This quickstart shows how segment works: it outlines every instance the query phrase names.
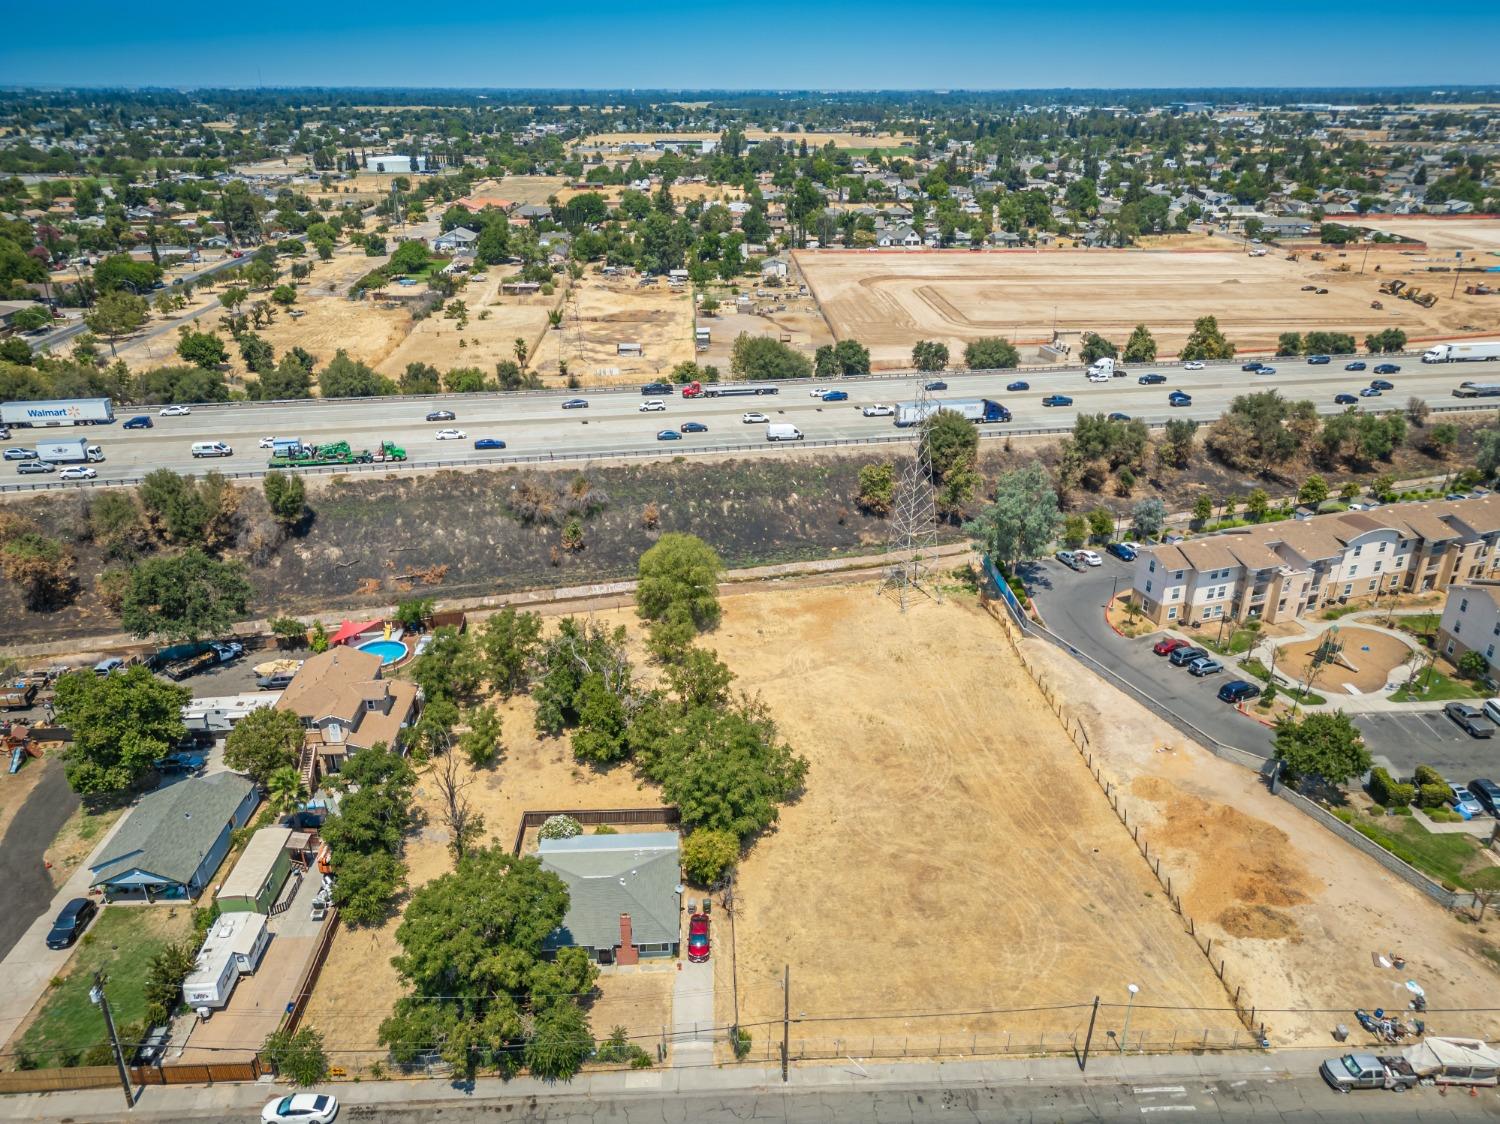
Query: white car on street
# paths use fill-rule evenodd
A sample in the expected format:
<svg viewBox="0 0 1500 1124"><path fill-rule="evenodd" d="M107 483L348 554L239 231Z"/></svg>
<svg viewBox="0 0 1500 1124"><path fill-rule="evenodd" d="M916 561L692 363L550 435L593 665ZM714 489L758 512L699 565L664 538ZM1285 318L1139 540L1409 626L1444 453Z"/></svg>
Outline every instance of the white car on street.
<svg viewBox="0 0 1500 1124"><path fill-rule="evenodd" d="M163 417L188 416L193 412L188 406L182 405L170 405L162 408L159 412L158 416Z"/></svg>
<svg viewBox="0 0 1500 1124"><path fill-rule="evenodd" d="M329 1124L337 1115L339 1107L337 1098L330 1094L298 1093L282 1097L266 1105L261 1112L262 1124Z"/></svg>
<svg viewBox="0 0 1500 1124"><path fill-rule="evenodd" d="M97 471L91 467L79 466L72 466L63 469L59 475L60 480L91 480L97 478Z"/></svg>
<svg viewBox="0 0 1500 1124"><path fill-rule="evenodd" d="M762 423L770 422L768 416L761 412L753 411L742 414L742 422L747 424Z"/></svg>
<svg viewBox="0 0 1500 1124"><path fill-rule="evenodd" d="M662 400L656 399L652 399L641 403L638 408L639 412L665 412L666 406Z"/></svg>
<svg viewBox="0 0 1500 1124"><path fill-rule="evenodd" d="M435 439L440 441L447 440L461 440L466 439L467 435L464 431L453 428L445 428L436 432Z"/></svg>
<svg viewBox="0 0 1500 1124"><path fill-rule="evenodd" d="M1205 365L1203 361L1194 360L1184 363L1183 370L1188 371L1199 371L1204 369Z"/></svg>
<svg viewBox="0 0 1500 1124"><path fill-rule="evenodd" d="M274 437L263 437L259 439L258 446L261 449L274 449Z"/></svg>
<svg viewBox="0 0 1500 1124"><path fill-rule="evenodd" d="M1075 552L1076 556L1090 566L1096 567L1102 565L1102 559L1100 555L1093 550L1083 549Z"/></svg>
<svg viewBox="0 0 1500 1124"><path fill-rule="evenodd" d="M810 397L815 398L820 398L828 392L827 388L816 387L810 390L809 393Z"/></svg>
<svg viewBox="0 0 1500 1124"><path fill-rule="evenodd" d="M862 413L865 417L888 416L894 416L895 410L893 406L885 404L873 404L862 407Z"/></svg>

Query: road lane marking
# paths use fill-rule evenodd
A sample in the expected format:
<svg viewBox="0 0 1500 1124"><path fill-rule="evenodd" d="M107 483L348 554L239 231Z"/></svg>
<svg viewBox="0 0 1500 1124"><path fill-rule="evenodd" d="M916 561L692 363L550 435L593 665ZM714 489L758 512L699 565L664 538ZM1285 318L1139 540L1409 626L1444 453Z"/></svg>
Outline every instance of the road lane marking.
<svg viewBox="0 0 1500 1124"><path fill-rule="evenodd" d="M1140 1106L1140 1113L1161 1112L1193 1112L1197 1111L1197 1106L1191 1105L1163 1105L1159 1106Z"/></svg>
<svg viewBox="0 0 1500 1124"><path fill-rule="evenodd" d="M1185 1086L1161 1086L1157 1087L1145 1087L1135 1088L1131 1091L1137 1095L1144 1094L1167 1093L1182 1094L1186 1092Z"/></svg>

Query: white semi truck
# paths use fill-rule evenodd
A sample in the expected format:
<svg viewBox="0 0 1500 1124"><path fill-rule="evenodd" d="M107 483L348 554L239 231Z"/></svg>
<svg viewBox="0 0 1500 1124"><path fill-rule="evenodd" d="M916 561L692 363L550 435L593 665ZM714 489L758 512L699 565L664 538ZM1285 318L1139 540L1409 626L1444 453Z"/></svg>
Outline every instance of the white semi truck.
<svg viewBox="0 0 1500 1124"><path fill-rule="evenodd" d="M1427 349L1420 360L1424 363L1439 363L1471 361L1500 360L1500 340L1485 340L1483 341L1466 341L1438 344Z"/></svg>

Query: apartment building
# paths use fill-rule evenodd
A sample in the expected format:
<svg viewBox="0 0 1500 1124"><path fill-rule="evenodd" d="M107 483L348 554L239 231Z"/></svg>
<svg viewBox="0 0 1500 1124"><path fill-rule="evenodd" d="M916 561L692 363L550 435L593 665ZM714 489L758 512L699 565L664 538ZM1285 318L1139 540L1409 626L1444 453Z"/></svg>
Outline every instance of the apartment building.
<svg viewBox="0 0 1500 1124"><path fill-rule="evenodd" d="M1494 548L1500 536L1500 496L1401 504L1279 522L1177 543L1152 546L1139 552L1135 565L1133 599L1144 614L1159 625L1195 625L1227 619L1237 623L1254 617L1273 623L1336 604L1375 600L1381 594L1445 589L1454 583L1500 578L1500 558Z"/></svg>
<svg viewBox="0 0 1500 1124"><path fill-rule="evenodd" d="M1437 650L1455 663L1468 651L1479 651L1493 667L1500 648L1500 584L1485 581L1456 583L1449 588L1436 639Z"/></svg>

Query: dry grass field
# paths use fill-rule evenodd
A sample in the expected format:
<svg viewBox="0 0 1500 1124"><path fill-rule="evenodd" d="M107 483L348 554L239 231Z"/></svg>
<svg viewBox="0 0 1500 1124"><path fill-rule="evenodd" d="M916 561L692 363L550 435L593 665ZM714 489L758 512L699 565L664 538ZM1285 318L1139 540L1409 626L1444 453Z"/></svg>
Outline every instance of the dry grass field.
<svg viewBox="0 0 1500 1124"><path fill-rule="evenodd" d="M1373 214L1350 220L1351 224L1383 231L1425 242L1431 251L1442 251L1449 258L1455 250L1480 251L1491 265L1500 263L1494 260L1496 254L1500 254L1500 219L1475 217L1428 217ZM1466 253L1466 258L1474 257Z"/></svg>
<svg viewBox="0 0 1500 1124"><path fill-rule="evenodd" d="M1163 357L1177 352L1198 316L1214 313L1227 336L1243 350L1272 347L1281 331L1346 330L1361 338L1370 331L1400 326L1415 339L1500 327L1500 300L1448 295L1452 280L1433 283L1443 299L1431 310L1379 295L1377 285L1385 276L1426 277L1425 266L1386 250L1370 265L1382 264L1382 275L1358 274L1359 254L1349 253L1350 272L1339 272L1336 253L1325 262L1289 261L1273 253L1259 259L1227 248L1194 252L1075 250L988 252L800 252L795 255L838 338L856 338L870 347L875 364L889 367L907 364L912 343L920 339L941 339L957 354L971 339L999 335L1027 345L1047 341L1055 328L1064 333L1095 331L1122 344L1135 324L1146 323L1157 337ZM1302 290L1304 284L1330 289L1326 295ZM1384 301L1382 311L1369 307L1375 298Z"/></svg>
<svg viewBox="0 0 1500 1124"><path fill-rule="evenodd" d="M564 304L565 317L561 331L548 332L536 365L544 375L555 375L559 358L567 360L569 371L578 374L589 385L632 381L669 372L675 364L694 357L692 304L689 292L673 292L663 279L652 279L652 284L642 286L638 276L605 277L589 272L576 284L576 301ZM643 347L641 356L621 356L616 349L619 343L638 343Z"/></svg>
<svg viewBox="0 0 1500 1124"><path fill-rule="evenodd" d="M536 355L548 328L547 312L559 304L561 295L512 296L500 294L502 280L513 272L512 266L487 269L482 282L471 282L454 298L463 301L468 310L468 325L460 330L458 321L441 312L410 325L410 331L380 363L378 370L395 378L412 362L426 362L443 371L456 367L477 366L493 377L495 364L502 359L514 360L514 340L525 339L529 355Z"/></svg>

